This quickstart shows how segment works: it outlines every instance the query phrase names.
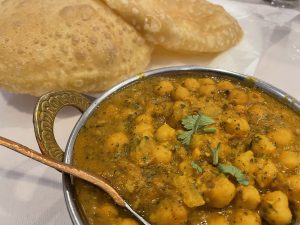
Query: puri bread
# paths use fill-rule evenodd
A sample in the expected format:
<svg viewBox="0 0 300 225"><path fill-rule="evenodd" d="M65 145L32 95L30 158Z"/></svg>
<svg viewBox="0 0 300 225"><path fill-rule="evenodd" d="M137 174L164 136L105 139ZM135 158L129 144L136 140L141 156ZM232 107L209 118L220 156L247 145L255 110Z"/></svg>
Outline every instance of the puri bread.
<svg viewBox="0 0 300 225"><path fill-rule="evenodd" d="M13 92L40 95L51 90L64 89L69 89L81 92L92 92L101 91L130 75L143 71L149 62L152 49L138 33L135 29L118 16L105 4L100 1L90 0L0 0L0 87Z"/></svg>
<svg viewBox="0 0 300 225"><path fill-rule="evenodd" d="M167 49L177 51L193 52L197 53L202 52L218 52L226 50L236 44L242 36L242 31L236 20L225 11L223 7L208 2L204 0L121 0L104 0L108 5L118 13L127 21L141 31L146 39Z"/></svg>

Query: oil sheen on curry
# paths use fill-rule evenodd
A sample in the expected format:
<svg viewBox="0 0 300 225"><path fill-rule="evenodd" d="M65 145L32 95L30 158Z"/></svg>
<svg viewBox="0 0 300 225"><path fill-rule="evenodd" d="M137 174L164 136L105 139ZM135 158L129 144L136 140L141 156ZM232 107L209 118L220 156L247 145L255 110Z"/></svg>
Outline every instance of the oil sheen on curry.
<svg viewBox="0 0 300 225"><path fill-rule="evenodd" d="M160 77L144 79L118 92L101 104L79 133L75 146L74 164L82 168L106 178L132 206L152 224L161 225L256 225L262 224L277 225L294 224L300 217L300 116L274 99L260 91L246 87L234 82L213 77L182 77ZM75 191L83 213L90 225L137 225L138 223L129 213L115 205L106 194L94 186L79 180L75 180Z"/></svg>

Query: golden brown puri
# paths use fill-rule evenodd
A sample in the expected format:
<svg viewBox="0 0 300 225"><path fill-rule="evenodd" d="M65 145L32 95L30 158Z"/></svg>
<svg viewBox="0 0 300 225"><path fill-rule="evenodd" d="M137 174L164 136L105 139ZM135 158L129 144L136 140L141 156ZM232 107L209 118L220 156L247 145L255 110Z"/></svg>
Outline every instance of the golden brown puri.
<svg viewBox="0 0 300 225"><path fill-rule="evenodd" d="M0 87L13 92L30 94L38 96L51 90L64 89L69 89L81 92L92 92L101 91L130 75L143 71L149 62L152 49L138 33L135 29L126 23L101 1L87 0L30 0L26 1L18 0L0 1Z"/></svg>
<svg viewBox="0 0 300 225"><path fill-rule="evenodd" d="M175 51L180 51L197 53L202 52L218 52L226 50L236 44L242 38L242 31L236 20L224 10L224 8L218 5L212 4L204 0L128 0L124 1L116 0L104 0L107 4L124 18L128 22L136 27L143 35L149 41L162 46L167 49Z"/></svg>

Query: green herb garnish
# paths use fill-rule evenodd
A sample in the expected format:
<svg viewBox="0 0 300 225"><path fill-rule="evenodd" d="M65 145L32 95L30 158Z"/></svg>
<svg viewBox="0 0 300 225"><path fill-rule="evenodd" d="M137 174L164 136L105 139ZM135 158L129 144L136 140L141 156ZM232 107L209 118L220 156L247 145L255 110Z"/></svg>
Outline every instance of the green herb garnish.
<svg viewBox="0 0 300 225"><path fill-rule="evenodd" d="M212 149L211 150L213 158L213 165L216 165L214 166L218 165L219 161L218 153L221 147L221 143L218 143L217 147Z"/></svg>
<svg viewBox="0 0 300 225"><path fill-rule="evenodd" d="M249 182L247 178L237 167L230 165L218 164L218 169L222 172L226 174L229 174L235 177L238 183L239 183L245 186L249 185Z"/></svg>
<svg viewBox="0 0 300 225"><path fill-rule="evenodd" d="M191 163L192 168L196 170L198 174L202 173L203 171L203 169L197 164L193 161Z"/></svg>
<svg viewBox="0 0 300 225"><path fill-rule="evenodd" d="M216 132L216 128L211 128L207 127L209 128L205 127L202 129L205 133L215 133Z"/></svg>
<svg viewBox="0 0 300 225"><path fill-rule="evenodd" d="M199 130L197 129L201 129L204 131L202 132L211 133L217 132L215 128L207 128L206 126L210 125L215 123L215 121L211 118L202 114L198 113L200 114L189 116L188 116L182 119L182 124L187 131L182 131L178 136L179 139L181 140L182 144L186 145L190 144L193 133L194 134Z"/></svg>
<svg viewBox="0 0 300 225"><path fill-rule="evenodd" d="M183 145L189 145L193 134L193 131L191 130L189 131L183 131L179 133L178 138L179 139L180 139Z"/></svg>
<svg viewBox="0 0 300 225"><path fill-rule="evenodd" d="M213 165L217 166L219 170L220 171L225 174L229 174L233 176L234 176L238 183L242 184L242 185L246 186L250 183L249 182L247 178L242 172L242 171L237 168L237 167L230 165L219 164L219 159L218 154L221 148L221 143L218 143L217 147L212 149L211 148L213 160Z"/></svg>

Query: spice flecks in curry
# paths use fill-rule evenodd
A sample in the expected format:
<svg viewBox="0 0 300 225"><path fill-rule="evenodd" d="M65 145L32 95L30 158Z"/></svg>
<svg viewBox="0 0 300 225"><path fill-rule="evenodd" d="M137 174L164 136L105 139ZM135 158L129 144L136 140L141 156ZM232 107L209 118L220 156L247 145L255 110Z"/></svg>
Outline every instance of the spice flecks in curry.
<svg viewBox="0 0 300 225"><path fill-rule="evenodd" d="M218 225L257 225L265 223L271 225L287 225L300 216L300 142L299 138L300 120L298 115L266 94L230 81L213 78L183 77L159 77L145 79L122 90L103 102L81 130L75 144L74 164L82 168L106 178L135 209L152 223L159 225L195 225L199 224ZM118 208L106 194L91 185L75 179L75 188L78 201L89 224L111 224L130 225L139 224L124 209ZM215 132L205 132L205 129L197 129L189 133L191 139L185 143L179 138L181 133L190 131L182 124L183 119L200 113L215 121L204 128ZM243 183L238 182L237 175ZM230 167L230 173L226 172Z"/></svg>

